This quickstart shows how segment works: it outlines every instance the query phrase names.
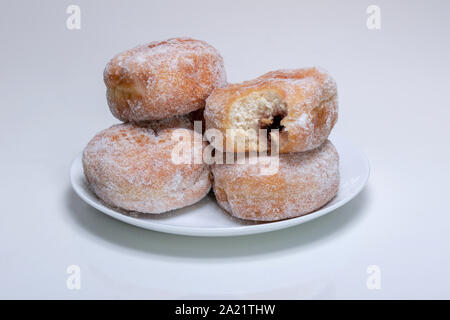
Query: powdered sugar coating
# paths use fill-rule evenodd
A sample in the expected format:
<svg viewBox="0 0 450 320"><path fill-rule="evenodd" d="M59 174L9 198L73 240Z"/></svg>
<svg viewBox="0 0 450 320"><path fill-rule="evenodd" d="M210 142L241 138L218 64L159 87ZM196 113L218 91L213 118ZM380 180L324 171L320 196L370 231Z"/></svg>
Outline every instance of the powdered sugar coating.
<svg viewBox="0 0 450 320"><path fill-rule="evenodd" d="M192 137L191 146L193 151L194 147L193 139L196 134L192 129L192 122L185 116L165 120L152 122L139 126L129 123L115 125L98 133L89 143L83 151L83 166L86 178L91 188L98 197L108 204L123 209L145 213L160 213L190 205L200 200L209 192L211 185L208 166L204 164L176 164L172 162L171 157L172 150L177 142L172 141L171 136L174 130L181 128Z"/></svg>
<svg viewBox="0 0 450 320"><path fill-rule="evenodd" d="M280 124L284 127L280 134L280 153L299 152L314 149L323 143L328 137L337 120L338 115L337 88L335 81L322 69L314 67L301 69L280 70L267 73L255 79L237 84L230 84L222 88L216 89L208 98L206 103L205 114L206 129L213 128L220 130L225 134L227 129L234 129L236 124L232 116L235 105L249 96L257 94L263 95L269 92L283 103L276 109L284 109L284 114ZM250 145L244 151L255 151ZM235 150L225 150L230 152Z"/></svg>
<svg viewBox="0 0 450 320"><path fill-rule="evenodd" d="M107 89L107 98L110 109L114 116L123 121L140 121L160 119L177 115L186 114L197 109L204 108L205 100L213 90L226 84L226 76L222 57L216 49L204 41L187 38L174 38L167 40L141 45L117 55L108 63L104 71L104 79Z"/></svg>
<svg viewBox="0 0 450 320"><path fill-rule="evenodd" d="M212 166L212 173L214 178L213 189L219 205L234 216L243 219L263 221L272 221L296 217L309 213L321 207L331 200L337 194L339 183L339 159L336 149L328 140L316 149L307 152L297 153L279 154L279 171L273 175L262 175L261 170L271 159L267 157L259 157L256 164L216 164Z"/></svg>

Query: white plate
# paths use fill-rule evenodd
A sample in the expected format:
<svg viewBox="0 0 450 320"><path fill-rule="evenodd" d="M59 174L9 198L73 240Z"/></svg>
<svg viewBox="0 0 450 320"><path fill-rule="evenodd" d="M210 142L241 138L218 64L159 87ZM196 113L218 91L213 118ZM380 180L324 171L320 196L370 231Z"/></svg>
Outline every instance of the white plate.
<svg viewBox="0 0 450 320"><path fill-rule="evenodd" d="M188 207L157 215L122 211L108 206L104 203L89 189L83 173L81 154L73 161L71 168L71 183L76 193L90 205L108 215L123 222L147 229L162 232L194 236L231 236L262 233L281 229L297 225L315 219L340 207L356 196L363 188L369 178L369 164L367 158L357 149L344 139L336 137L332 140L340 156L340 168L341 180L338 194L334 199L319 210L303 216L282 221L261 223L241 220L230 216L217 205L214 199L214 195L210 194L198 203Z"/></svg>

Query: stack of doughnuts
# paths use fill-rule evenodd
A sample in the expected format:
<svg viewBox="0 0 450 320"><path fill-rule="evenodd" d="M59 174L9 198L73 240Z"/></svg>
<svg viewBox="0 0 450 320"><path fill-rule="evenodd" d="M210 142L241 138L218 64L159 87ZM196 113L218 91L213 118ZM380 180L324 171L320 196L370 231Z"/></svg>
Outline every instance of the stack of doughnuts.
<svg viewBox="0 0 450 320"><path fill-rule="evenodd" d="M223 60L218 51L206 42L187 38L175 38L164 41L149 43L118 54L110 60L104 71L104 79L107 89L107 101L112 114L124 123L115 125L98 133L88 144L84 150L82 159L85 176L93 192L108 205L131 211L157 214L184 207L195 203L202 199L211 190L210 167L204 163L174 163L172 153L180 142L172 139L174 132L181 132L190 139L180 141L188 148L194 148L194 138L202 133L195 132L193 122L204 107L206 98L217 88L226 85L226 77ZM208 143L199 144L203 150Z"/></svg>
<svg viewBox="0 0 450 320"><path fill-rule="evenodd" d="M337 119L337 95L335 82L327 73L316 68L273 71L241 84L227 84L223 60L218 51L206 42L189 38L173 38L136 47L114 56L104 70L107 100L111 113L122 122L100 132L84 148L82 161L86 179L92 191L107 204L113 207L144 213L157 214L192 205L206 196L212 187L218 203L225 211L238 218L262 221L273 221L300 216L316 210L327 203L336 195L339 183L338 155L333 145L327 139ZM246 162L219 161L212 163L205 161L203 155L209 150L221 160L244 155ZM190 161L179 163L172 156L181 149L190 151ZM277 169L269 174L264 170L276 157ZM194 130L194 121L201 121L206 130L204 137L201 130ZM262 128L266 130L269 142L260 140ZM211 137L209 130L221 135L221 139Z"/></svg>
<svg viewBox="0 0 450 320"><path fill-rule="evenodd" d="M262 221L273 221L300 216L311 212L321 207L331 200L337 193L339 184L339 158L335 147L327 139L337 120L337 91L335 81L324 71L314 68L282 70L267 73L253 80L218 88L208 97L204 114L206 129L213 128L223 133L224 139L218 143L211 141L214 147L225 152L242 153L252 153L247 164L214 164L212 168L214 193L220 206L237 218ZM272 174L263 174L267 163L273 163L276 156L277 170ZM261 143L260 129L266 129L269 141ZM276 145L277 151L274 155L259 155Z"/></svg>

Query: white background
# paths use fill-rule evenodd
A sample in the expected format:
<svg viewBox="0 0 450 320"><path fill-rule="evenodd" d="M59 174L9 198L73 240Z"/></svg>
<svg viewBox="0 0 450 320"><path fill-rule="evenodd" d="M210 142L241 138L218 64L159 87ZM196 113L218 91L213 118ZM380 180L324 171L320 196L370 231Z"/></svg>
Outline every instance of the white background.
<svg viewBox="0 0 450 320"><path fill-rule="evenodd" d="M0 298L287 298L450 298L450 210L447 203L449 190L450 48L450 1L280 1L2 1L0 8L0 106L1 110L0 137ZM337 81L340 101L340 117L335 131L349 139L366 153L372 168L369 184L357 198L332 214L297 227L265 234L231 238L194 238L170 235L139 229L112 219L90 207L74 194L69 184L69 165L96 132L117 122L111 115L106 104L102 72L107 61L115 54L138 44L174 36L190 36L208 41L223 54L230 83L250 79L273 69L319 65L327 69ZM66 8L70 3L81 6L81 30L70 31L66 27ZM366 9L371 3L381 7L381 30L368 30ZM66 269L71 263L81 267L81 290L68 290ZM381 290L368 290L366 268L373 264L381 267Z"/></svg>

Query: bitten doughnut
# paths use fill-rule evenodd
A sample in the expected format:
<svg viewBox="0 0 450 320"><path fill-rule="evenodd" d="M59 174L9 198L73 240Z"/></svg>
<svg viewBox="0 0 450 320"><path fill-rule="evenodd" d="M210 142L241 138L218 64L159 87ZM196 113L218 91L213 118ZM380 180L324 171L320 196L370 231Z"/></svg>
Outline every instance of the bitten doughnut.
<svg viewBox="0 0 450 320"><path fill-rule="evenodd" d="M205 113L206 129L214 128L223 133L223 145L218 145L211 141L217 149L229 152L264 151L270 147L270 137L267 144L258 139L259 129L267 129L270 136L270 129L279 129L279 140L274 140L278 143L280 153L299 152L310 150L316 148L326 140L337 120L337 90L335 81L325 72L315 68L305 68L307 69L282 70L270 72L255 79L238 84L231 84L215 90L207 99ZM241 145L235 142L242 141Z"/></svg>
<svg viewBox="0 0 450 320"><path fill-rule="evenodd" d="M319 147L305 153L296 153L280 154L278 170L274 175L263 175L262 170L270 160L268 156L264 157L257 157L257 164L213 164L212 173L214 178L213 189L217 200L220 206L234 216L240 218L249 220L272 221L300 216L311 212L323 206L335 196L338 190L339 180L339 160L337 152L331 142L327 141Z"/></svg>
<svg viewBox="0 0 450 320"><path fill-rule="evenodd" d="M223 59L217 50L206 42L187 38L175 38L164 41L154 42L139 46L119 54L110 60L104 71L104 79L107 89L107 101L113 115L121 121L141 121L161 119L172 116L185 114L198 109L204 108L206 99L214 89L226 85L226 80Z"/></svg>
<svg viewBox="0 0 450 320"><path fill-rule="evenodd" d="M84 150L82 159L85 176L93 192L107 204L127 210L145 213L160 213L194 204L205 196L209 191L211 186L209 167L203 163L197 164L177 164L172 161L172 151L178 141L172 140L172 134L177 128L193 140L194 135L201 135L191 130L193 124L188 117L183 116L166 120L156 121L139 126L129 123L115 125L98 133L88 144ZM188 143L186 138L182 143ZM193 141L190 147L194 148Z"/></svg>

